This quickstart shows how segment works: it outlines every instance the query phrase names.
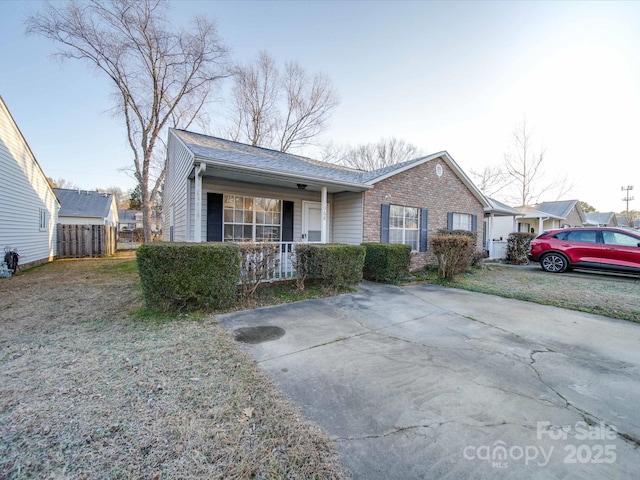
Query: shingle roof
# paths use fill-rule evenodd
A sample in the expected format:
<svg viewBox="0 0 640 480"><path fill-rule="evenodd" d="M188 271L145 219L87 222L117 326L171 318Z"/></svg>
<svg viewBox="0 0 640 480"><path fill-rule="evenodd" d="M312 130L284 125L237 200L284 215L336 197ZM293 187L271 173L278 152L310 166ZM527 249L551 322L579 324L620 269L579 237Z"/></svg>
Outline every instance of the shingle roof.
<svg viewBox="0 0 640 480"><path fill-rule="evenodd" d="M549 214L552 216L557 217L561 219L565 219L569 214L574 207L578 202L578 200L567 200L563 201L544 202L537 205L534 207L538 210Z"/></svg>
<svg viewBox="0 0 640 480"><path fill-rule="evenodd" d="M488 204L484 196L464 173L446 151L425 156L371 171L359 170L331 163L314 160L306 157L253 146L183 130L173 129L171 130L198 159L213 162L217 162L247 170L258 170L268 173L297 176L312 180L322 180L337 184L353 186L357 188L369 189L377 182L418 165L436 159L443 159L457 174L483 205Z"/></svg>
<svg viewBox="0 0 640 480"><path fill-rule="evenodd" d="M585 217L588 224L593 225L606 225L610 223L615 216L615 212L605 212L603 213L597 212L595 213L585 213Z"/></svg>
<svg viewBox="0 0 640 480"><path fill-rule="evenodd" d="M509 206L495 199L490 197L486 197L489 203L489 208L484 210L492 211L498 213L511 214L516 215L520 213L517 209Z"/></svg>
<svg viewBox="0 0 640 480"><path fill-rule="evenodd" d="M108 216L112 204L113 198L112 194L102 193L94 191L88 191L76 189L63 189L55 188L54 190L61 204L61 208L59 212L59 216L97 217L103 218Z"/></svg>
<svg viewBox="0 0 640 480"><path fill-rule="evenodd" d="M326 180L356 184L364 184L363 174L370 173L320 161L301 156L248 145L219 138L181 130L172 130L197 157L206 160L218 160L233 165L275 172L284 172Z"/></svg>

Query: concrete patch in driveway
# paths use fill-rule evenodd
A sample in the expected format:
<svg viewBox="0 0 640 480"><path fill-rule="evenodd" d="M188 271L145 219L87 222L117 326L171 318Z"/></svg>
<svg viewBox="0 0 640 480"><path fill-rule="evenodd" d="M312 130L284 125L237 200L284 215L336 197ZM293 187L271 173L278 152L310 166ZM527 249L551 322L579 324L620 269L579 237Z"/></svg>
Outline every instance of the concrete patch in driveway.
<svg viewBox="0 0 640 480"><path fill-rule="evenodd" d="M362 479L470 478L633 478L640 467L640 451L632 439L640 437L640 427L632 398L640 396L640 355L635 347L640 336L640 325L480 294L429 286L394 287L363 282L357 293L219 316L218 320L230 329L259 325L275 325L287 330L283 338L245 347L296 404L301 406L307 417L322 425L336 440L346 466ZM577 433L584 430L598 436L601 420L629 438L582 439Z"/></svg>

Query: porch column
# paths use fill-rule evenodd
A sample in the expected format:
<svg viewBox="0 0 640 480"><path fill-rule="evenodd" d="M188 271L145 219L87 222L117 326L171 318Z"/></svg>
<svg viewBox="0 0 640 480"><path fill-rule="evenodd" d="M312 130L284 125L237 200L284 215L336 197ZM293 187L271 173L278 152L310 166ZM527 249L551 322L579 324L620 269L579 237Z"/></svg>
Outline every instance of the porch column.
<svg viewBox="0 0 640 480"><path fill-rule="evenodd" d="M327 187L322 185L321 194L321 243L327 243Z"/></svg>
<svg viewBox="0 0 640 480"><path fill-rule="evenodd" d="M487 238L487 247L490 259L494 257L493 233L494 225L494 213L491 213L488 219L488 232L484 232Z"/></svg>
<svg viewBox="0 0 640 480"><path fill-rule="evenodd" d="M202 176L206 169L206 165L204 163L200 163L195 169L194 182L195 182L194 203L194 235L193 242L202 242Z"/></svg>

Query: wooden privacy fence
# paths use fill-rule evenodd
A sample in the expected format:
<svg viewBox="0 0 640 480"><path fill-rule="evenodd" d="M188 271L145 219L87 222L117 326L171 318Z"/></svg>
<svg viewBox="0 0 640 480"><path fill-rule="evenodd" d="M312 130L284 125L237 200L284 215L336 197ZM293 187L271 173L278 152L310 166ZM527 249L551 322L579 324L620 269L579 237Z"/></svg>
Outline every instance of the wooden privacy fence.
<svg viewBox="0 0 640 480"><path fill-rule="evenodd" d="M116 250L116 227L101 225L84 225L58 224L57 233L57 254L58 258L73 258L106 256L115 254Z"/></svg>

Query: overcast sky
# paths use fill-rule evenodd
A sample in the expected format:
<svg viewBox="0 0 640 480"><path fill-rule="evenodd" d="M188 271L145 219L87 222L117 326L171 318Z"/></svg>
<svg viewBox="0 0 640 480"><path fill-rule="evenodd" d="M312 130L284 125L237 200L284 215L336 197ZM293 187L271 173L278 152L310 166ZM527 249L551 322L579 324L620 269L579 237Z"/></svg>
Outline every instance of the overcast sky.
<svg viewBox="0 0 640 480"><path fill-rule="evenodd" d="M640 208L640 2L363 2L304 1L292 2L184 2L173 2L175 24L183 24L196 12L217 20L219 32L236 61L249 62L261 48L271 53L279 63L295 59L310 72L324 71L333 81L342 99L322 140L358 144L393 136L407 140L430 153L446 149L466 173L500 163L511 144L511 133L525 115L534 132L535 147L545 149L546 175L567 175L576 186L564 199L578 198L603 211L622 211L625 207L621 185L636 185L638 191L629 208ZM109 115L111 86L85 64L71 60L61 65L50 57L56 47L44 39L24 35L24 18L43 6L39 1L0 1L0 92L48 177L67 179L83 188L118 186L126 190L136 185L131 176L118 169L132 165L121 120ZM220 118L223 109L210 111L212 118ZM541 200L556 200L551 192Z"/></svg>

